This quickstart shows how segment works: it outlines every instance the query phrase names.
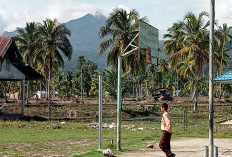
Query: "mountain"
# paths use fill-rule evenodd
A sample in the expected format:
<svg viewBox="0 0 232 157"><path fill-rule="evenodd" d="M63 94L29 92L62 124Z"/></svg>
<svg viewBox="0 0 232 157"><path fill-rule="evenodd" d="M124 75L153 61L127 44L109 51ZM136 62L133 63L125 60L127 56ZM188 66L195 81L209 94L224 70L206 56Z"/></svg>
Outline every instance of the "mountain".
<svg viewBox="0 0 232 157"><path fill-rule="evenodd" d="M73 53L72 58L69 63L69 61L65 58L65 63L64 70L65 72L70 71L76 71L77 59L80 56L85 56L87 60L88 59L93 61L97 64L100 69L102 69L106 67L106 53L104 53L100 55L98 53L98 47L102 40L104 39L100 39L98 35L98 30L99 32L100 27L104 26L106 20L105 16L99 14L94 16L90 14L88 14L83 17L78 19L69 21L65 24L67 28L71 30L71 36L70 40L73 47Z"/></svg>
<svg viewBox="0 0 232 157"><path fill-rule="evenodd" d="M106 67L106 53L104 53L100 55L98 53L98 48L99 44L105 39L100 39L98 35L98 30L99 32L100 27L104 26L106 19L106 17L100 14L95 15L89 14L86 15L78 19L72 20L66 23L65 24L67 28L71 31L71 35L70 40L73 47L73 51L72 58L69 62L66 57L63 57L65 62L64 69L62 70L66 73L67 71L71 71L76 72L77 58L80 56L85 56L87 60L88 59L93 61L98 65L99 69L102 69ZM17 34L17 30L12 32L3 32L3 36L14 36Z"/></svg>
<svg viewBox="0 0 232 157"><path fill-rule="evenodd" d="M73 47L73 51L72 58L69 62L66 57L63 57L65 62L64 68L60 71L64 71L66 74L69 70L70 71L76 72L77 58L80 56L85 56L87 60L88 59L93 61L98 65L99 69L104 69L106 66L106 57L107 53L104 53L100 55L98 53L98 47L101 42L107 38L100 39L98 35L99 28L105 25L106 17L100 14L95 15L89 14L77 19L69 21L70 22L65 23L66 27L71 31L71 35L70 40ZM163 41L159 41L159 47L161 51L159 57L160 55L160 58L168 59L169 58L163 51L162 46L163 48L163 42L165 41L161 40ZM17 30L12 32L5 32L4 31L3 36L14 36L17 34Z"/></svg>

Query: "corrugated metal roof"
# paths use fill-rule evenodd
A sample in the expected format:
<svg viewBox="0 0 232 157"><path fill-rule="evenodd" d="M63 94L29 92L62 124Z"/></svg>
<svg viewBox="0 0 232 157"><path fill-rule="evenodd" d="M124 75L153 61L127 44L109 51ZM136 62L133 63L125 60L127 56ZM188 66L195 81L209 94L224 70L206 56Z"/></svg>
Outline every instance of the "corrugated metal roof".
<svg viewBox="0 0 232 157"><path fill-rule="evenodd" d="M214 79L215 82L232 82L232 71L230 71Z"/></svg>
<svg viewBox="0 0 232 157"><path fill-rule="evenodd" d="M11 41L12 37L4 37L0 36L0 58L5 51L9 45Z"/></svg>

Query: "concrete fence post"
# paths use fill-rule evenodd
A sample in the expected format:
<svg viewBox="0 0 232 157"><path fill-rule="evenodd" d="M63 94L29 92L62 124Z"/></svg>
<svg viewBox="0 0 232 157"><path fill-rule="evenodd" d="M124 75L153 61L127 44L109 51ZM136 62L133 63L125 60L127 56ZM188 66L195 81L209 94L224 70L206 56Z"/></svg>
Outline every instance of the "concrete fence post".
<svg viewBox="0 0 232 157"><path fill-rule="evenodd" d="M218 147L214 146L214 157L218 157Z"/></svg>
<svg viewBox="0 0 232 157"><path fill-rule="evenodd" d="M209 151L209 150L208 146L205 146L204 151L204 157L208 157Z"/></svg>

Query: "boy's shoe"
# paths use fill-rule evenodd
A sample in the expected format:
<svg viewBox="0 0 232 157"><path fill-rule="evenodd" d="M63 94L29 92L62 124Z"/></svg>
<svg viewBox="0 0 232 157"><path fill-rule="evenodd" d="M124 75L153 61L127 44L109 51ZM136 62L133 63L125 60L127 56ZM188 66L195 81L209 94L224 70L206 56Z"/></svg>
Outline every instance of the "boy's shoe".
<svg viewBox="0 0 232 157"><path fill-rule="evenodd" d="M175 157L177 155L172 153L172 156L170 157Z"/></svg>

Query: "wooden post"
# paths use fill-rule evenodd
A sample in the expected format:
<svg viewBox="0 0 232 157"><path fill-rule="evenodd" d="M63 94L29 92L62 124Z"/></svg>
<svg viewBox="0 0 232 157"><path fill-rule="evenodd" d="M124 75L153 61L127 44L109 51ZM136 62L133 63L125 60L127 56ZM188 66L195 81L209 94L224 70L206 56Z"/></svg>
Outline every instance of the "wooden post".
<svg viewBox="0 0 232 157"><path fill-rule="evenodd" d="M22 79L21 82L21 115L24 115L25 99L25 79Z"/></svg>

